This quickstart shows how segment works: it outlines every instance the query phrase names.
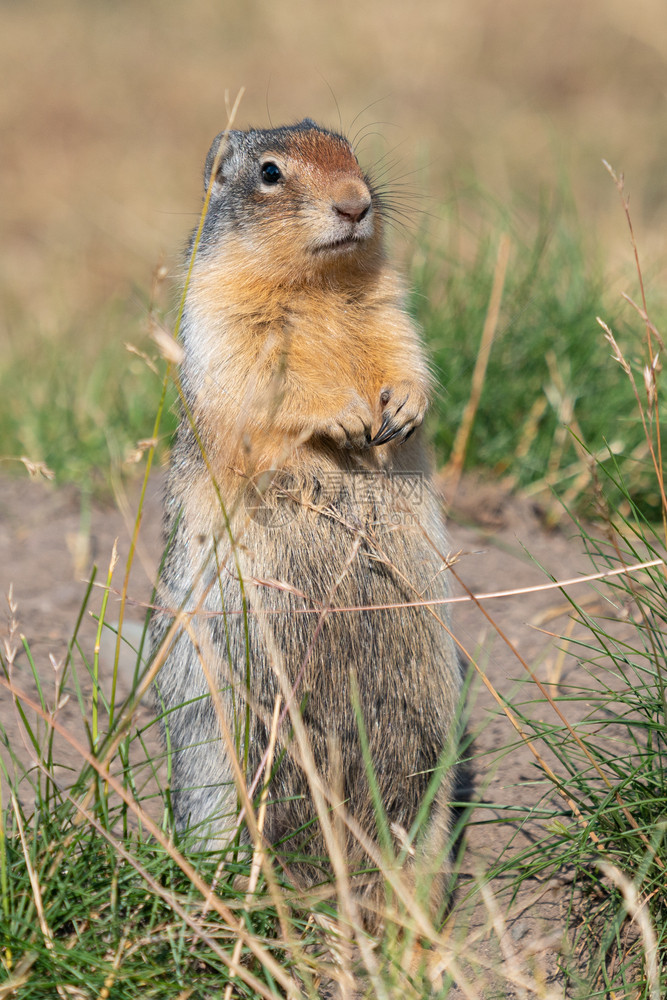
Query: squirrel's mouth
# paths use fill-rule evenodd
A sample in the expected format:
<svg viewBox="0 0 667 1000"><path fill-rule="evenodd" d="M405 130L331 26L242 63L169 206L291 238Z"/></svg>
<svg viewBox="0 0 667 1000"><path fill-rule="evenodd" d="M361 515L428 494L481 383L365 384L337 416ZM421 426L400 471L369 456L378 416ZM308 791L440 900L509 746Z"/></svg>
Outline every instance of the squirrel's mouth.
<svg viewBox="0 0 667 1000"><path fill-rule="evenodd" d="M363 238L358 236L350 235L330 242L321 244L315 247L313 252L317 254L341 251L352 249L363 242Z"/></svg>

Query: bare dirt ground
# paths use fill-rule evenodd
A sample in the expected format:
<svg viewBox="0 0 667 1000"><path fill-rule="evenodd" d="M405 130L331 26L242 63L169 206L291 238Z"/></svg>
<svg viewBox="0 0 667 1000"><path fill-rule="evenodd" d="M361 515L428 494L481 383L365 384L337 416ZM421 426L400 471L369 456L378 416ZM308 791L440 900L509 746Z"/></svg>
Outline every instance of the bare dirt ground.
<svg viewBox="0 0 667 1000"><path fill-rule="evenodd" d="M118 538L119 559L113 585L120 590L136 506L130 501L125 518L117 506L93 504L88 535L89 552L81 547L81 514L76 492L25 479L0 479L0 592L7 594L11 585L17 606L18 631L26 637L49 702L54 676L49 654L57 661L64 656L81 606L92 560L98 565L98 582L105 580L114 541ZM546 583L546 572L559 580L592 570L572 527L547 532L530 503L472 479L463 479L449 520L453 551L461 553L455 570L472 592L483 593ZM463 864L462 885L504 852L514 851L540 835L539 825L528 823L525 829L502 806L527 807L536 802L539 768L486 688L475 678L470 728L474 735L476 795L487 804L474 813L467 831L467 851ZM497 626L554 694L577 665L574 657L560 654L556 643L539 629L565 630L567 605L558 589L484 601ZM503 698L536 699L531 711L546 719L552 711L531 682L520 692L519 683L528 677L514 652L474 603L454 605L455 634L470 655L474 656ZM514 946L551 936L542 954L545 971L554 975L554 949L562 936L564 889L557 884L525 886L510 913L500 895L501 916L507 917L507 933ZM148 601L160 553L160 473L149 486L140 536L141 544L128 591L138 606L129 606L128 620L141 621L141 602ZM0 693L0 720L20 758L30 759L11 698L4 689ZM34 692L28 658L16 634L15 684ZM74 693L58 717L73 734L83 737L80 711ZM86 612L80 634L82 648L92 651L97 625L91 614ZM102 648L101 671L109 688L110 641ZM119 682L119 696L126 696L131 682L128 667ZM117 620L119 599L112 594L107 617ZM485 915L478 911L472 919L483 939ZM76 767L76 754L64 747L61 753ZM98 588L91 606L99 609L102 591ZM585 585L576 588L578 600L585 596ZM144 722L150 718L149 706L141 709ZM496 752L512 743L517 745L508 753ZM465 907L465 891L460 892L461 906Z"/></svg>

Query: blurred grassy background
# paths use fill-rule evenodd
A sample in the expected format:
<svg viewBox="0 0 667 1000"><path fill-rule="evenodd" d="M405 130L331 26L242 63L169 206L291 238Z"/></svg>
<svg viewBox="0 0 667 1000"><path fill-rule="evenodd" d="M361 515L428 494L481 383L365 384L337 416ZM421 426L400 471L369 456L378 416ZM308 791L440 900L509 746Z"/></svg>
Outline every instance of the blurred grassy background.
<svg viewBox="0 0 667 1000"><path fill-rule="evenodd" d="M359 154L368 166L386 152L397 184L407 182L419 196L410 206L418 233L427 227L431 246L451 237L452 216L464 220L451 251L472 269L479 258L478 237L486 225L481 204L508 205L517 238L531 240L542 224L538 207L546 192L570 192L570 214L585 235L596 234L609 287L617 280L619 261L629 262L627 236L616 193L600 162L603 156L627 175L639 245L657 280L664 256L667 213L664 154L667 144L667 16L660 0L541 0L447 0L409 5L398 0L325 3L194 0L187 4L154 0L67 0L14 3L0 2L0 149L0 394L1 454L28 451L78 479L91 459L63 466L57 440L70 455L83 454L89 437L92 457L104 440L120 455L141 426L148 435L154 396L141 362L126 355L122 343L143 338L152 271L162 259L173 273L200 206L202 162L212 136L226 124L225 93L247 87L237 124L267 125L309 116L354 135L360 128ZM78 406L85 408L85 422L62 422ZM408 236L397 250L412 258L416 242ZM425 293L438 289L437 274Z"/></svg>

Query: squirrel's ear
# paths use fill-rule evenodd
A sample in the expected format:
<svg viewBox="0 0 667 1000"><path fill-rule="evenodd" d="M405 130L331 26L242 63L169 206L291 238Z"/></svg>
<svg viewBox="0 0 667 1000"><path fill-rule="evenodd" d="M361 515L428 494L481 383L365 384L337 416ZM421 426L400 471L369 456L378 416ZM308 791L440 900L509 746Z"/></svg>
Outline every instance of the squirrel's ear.
<svg viewBox="0 0 667 1000"><path fill-rule="evenodd" d="M319 128L316 122L312 119L308 117L302 120L303 121L299 124L303 127L310 128Z"/></svg>
<svg viewBox="0 0 667 1000"><path fill-rule="evenodd" d="M211 173L215 170L216 180L219 175L219 167L229 154L233 143L234 131L220 132L213 141L207 155L204 172L204 190L207 191L211 180Z"/></svg>

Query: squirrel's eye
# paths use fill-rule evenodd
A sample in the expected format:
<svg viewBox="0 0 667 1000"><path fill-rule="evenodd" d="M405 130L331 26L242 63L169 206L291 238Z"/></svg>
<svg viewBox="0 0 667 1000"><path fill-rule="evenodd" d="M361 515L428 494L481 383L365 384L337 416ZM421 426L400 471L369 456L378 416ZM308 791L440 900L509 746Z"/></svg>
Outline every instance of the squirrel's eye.
<svg viewBox="0 0 667 1000"><path fill-rule="evenodd" d="M262 165L261 172L261 176L264 183L271 185L277 184L282 179L282 173L276 163L269 161Z"/></svg>

